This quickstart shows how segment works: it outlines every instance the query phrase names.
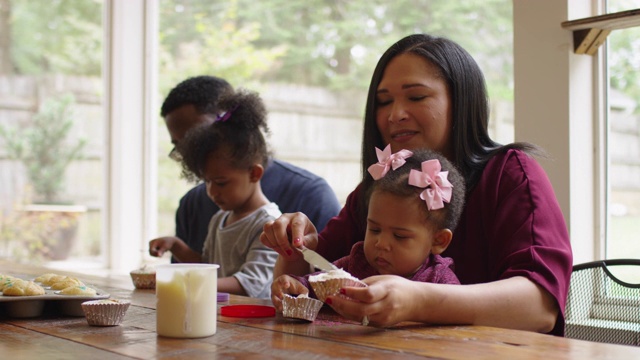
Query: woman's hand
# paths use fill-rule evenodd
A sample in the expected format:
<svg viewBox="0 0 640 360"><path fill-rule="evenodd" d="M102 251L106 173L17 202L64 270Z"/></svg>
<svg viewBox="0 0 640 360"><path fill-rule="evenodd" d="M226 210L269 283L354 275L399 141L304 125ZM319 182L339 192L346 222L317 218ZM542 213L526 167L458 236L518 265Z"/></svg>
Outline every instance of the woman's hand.
<svg viewBox="0 0 640 360"><path fill-rule="evenodd" d="M351 299L338 296L329 297L326 302L337 312L344 317L361 323L366 315L369 325L382 326L390 326L403 321L415 320L413 311L421 306L417 302L418 297L412 295L417 285L426 285L426 283L417 283L395 275L380 275L364 279L363 282L367 283L369 287L346 287L340 292Z"/></svg>
<svg viewBox="0 0 640 360"><path fill-rule="evenodd" d="M329 297L326 302L337 312L346 318L361 322L366 315L370 324L378 326L390 326L403 321L413 321L434 324L467 324L508 328L546 333L552 330L559 312L559 308L554 299L547 291L527 278L518 276L487 283L468 285L456 285L415 282L393 275L381 275L363 279L369 286L364 288L346 287L340 292L350 298L337 296Z"/></svg>
<svg viewBox="0 0 640 360"><path fill-rule="evenodd" d="M315 227L305 214L298 212L296 213L286 213L281 215L278 219L268 222L264 225L260 239L263 244L268 247L279 253L281 258L287 261L299 261L302 257L301 253L296 250L304 246L311 249L316 249L318 238L317 231Z"/></svg>
<svg viewBox="0 0 640 360"><path fill-rule="evenodd" d="M308 289L301 283L296 279L290 276L286 275L281 275L272 282L271 289L271 296L272 302L277 311L282 311L282 300L285 294L295 295L304 294L308 294Z"/></svg>

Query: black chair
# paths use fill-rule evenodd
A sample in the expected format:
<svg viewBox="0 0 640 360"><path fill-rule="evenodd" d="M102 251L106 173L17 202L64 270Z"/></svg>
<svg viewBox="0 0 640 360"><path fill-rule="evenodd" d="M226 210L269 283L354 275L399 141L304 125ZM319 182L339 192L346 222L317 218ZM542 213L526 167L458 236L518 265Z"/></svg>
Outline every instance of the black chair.
<svg viewBox="0 0 640 360"><path fill-rule="evenodd" d="M566 327L565 336L569 338L600 342L640 346L640 283L630 283L622 280L611 272L618 274L619 270L631 271L635 279L640 279L640 259L608 259L579 264L574 266L571 278L566 310Z"/></svg>

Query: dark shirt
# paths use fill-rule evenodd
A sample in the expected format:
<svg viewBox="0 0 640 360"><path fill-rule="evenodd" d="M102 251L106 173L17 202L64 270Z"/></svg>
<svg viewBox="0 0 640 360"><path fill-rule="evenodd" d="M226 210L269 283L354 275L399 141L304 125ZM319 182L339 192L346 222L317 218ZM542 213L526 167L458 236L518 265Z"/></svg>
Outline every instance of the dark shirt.
<svg viewBox="0 0 640 360"><path fill-rule="evenodd" d="M261 188L266 197L272 202L276 203L282 213L303 212L314 224L318 231L322 230L331 217L337 215L340 209L340 205L334 192L324 179L306 170L280 160L273 160L269 164L261 181ZM203 245L207 235L209 223L212 217L219 209L206 193L206 187L204 183L193 188L181 198L176 215L176 236L184 241L191 249L202 254Z"/></svg>

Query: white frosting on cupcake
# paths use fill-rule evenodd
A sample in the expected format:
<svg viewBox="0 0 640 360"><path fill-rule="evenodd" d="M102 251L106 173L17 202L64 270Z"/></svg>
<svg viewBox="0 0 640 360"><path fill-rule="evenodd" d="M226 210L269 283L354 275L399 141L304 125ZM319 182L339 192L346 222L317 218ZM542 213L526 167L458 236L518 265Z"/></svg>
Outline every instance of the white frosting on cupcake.
<svg viewBox="0 0 640 360"><path fill-rule="evenodd" d="M309 276L309 282L319 300L324 302L328 296L340 295L340 289L344 287L366 287L366 284L342 269L337 269L315 275Z"/></svg>
<svg viewBox="0 0 640 360"><path fill-rule="evenodd" d="M359 280L351 275L351 274L341 269L335 269L327 272L323 272L316 275L309 276L309 282L314 282L330 280L335 279L342 279Z"/></svg>
<svg viewBox="0 0 640 360"><path fill-rule="evenodd" d="M131 273L136 274L154 274L156 273L156 269L154 267L144 264L141 268L131 271Z"/></svg>

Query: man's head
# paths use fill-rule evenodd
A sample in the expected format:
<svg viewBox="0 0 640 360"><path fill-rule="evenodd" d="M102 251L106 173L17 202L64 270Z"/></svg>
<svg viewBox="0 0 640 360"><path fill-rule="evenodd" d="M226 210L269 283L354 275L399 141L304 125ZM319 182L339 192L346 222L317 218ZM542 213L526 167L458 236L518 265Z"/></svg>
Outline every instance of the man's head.
<svg viewBox="0 0 640 360"><path fill-rule="evenodd" d="M215 118L217 111L217 101L222 94L233 89L231 85L224 79L213 76L198 76L196 77L188 78L177 85L170 91L163 103L161 109L161 115L164 119L172 141L174 145L178 142L185 136L186 132L196 126L212 123ZM172 155L176 152L172 150Z"/></svg>

